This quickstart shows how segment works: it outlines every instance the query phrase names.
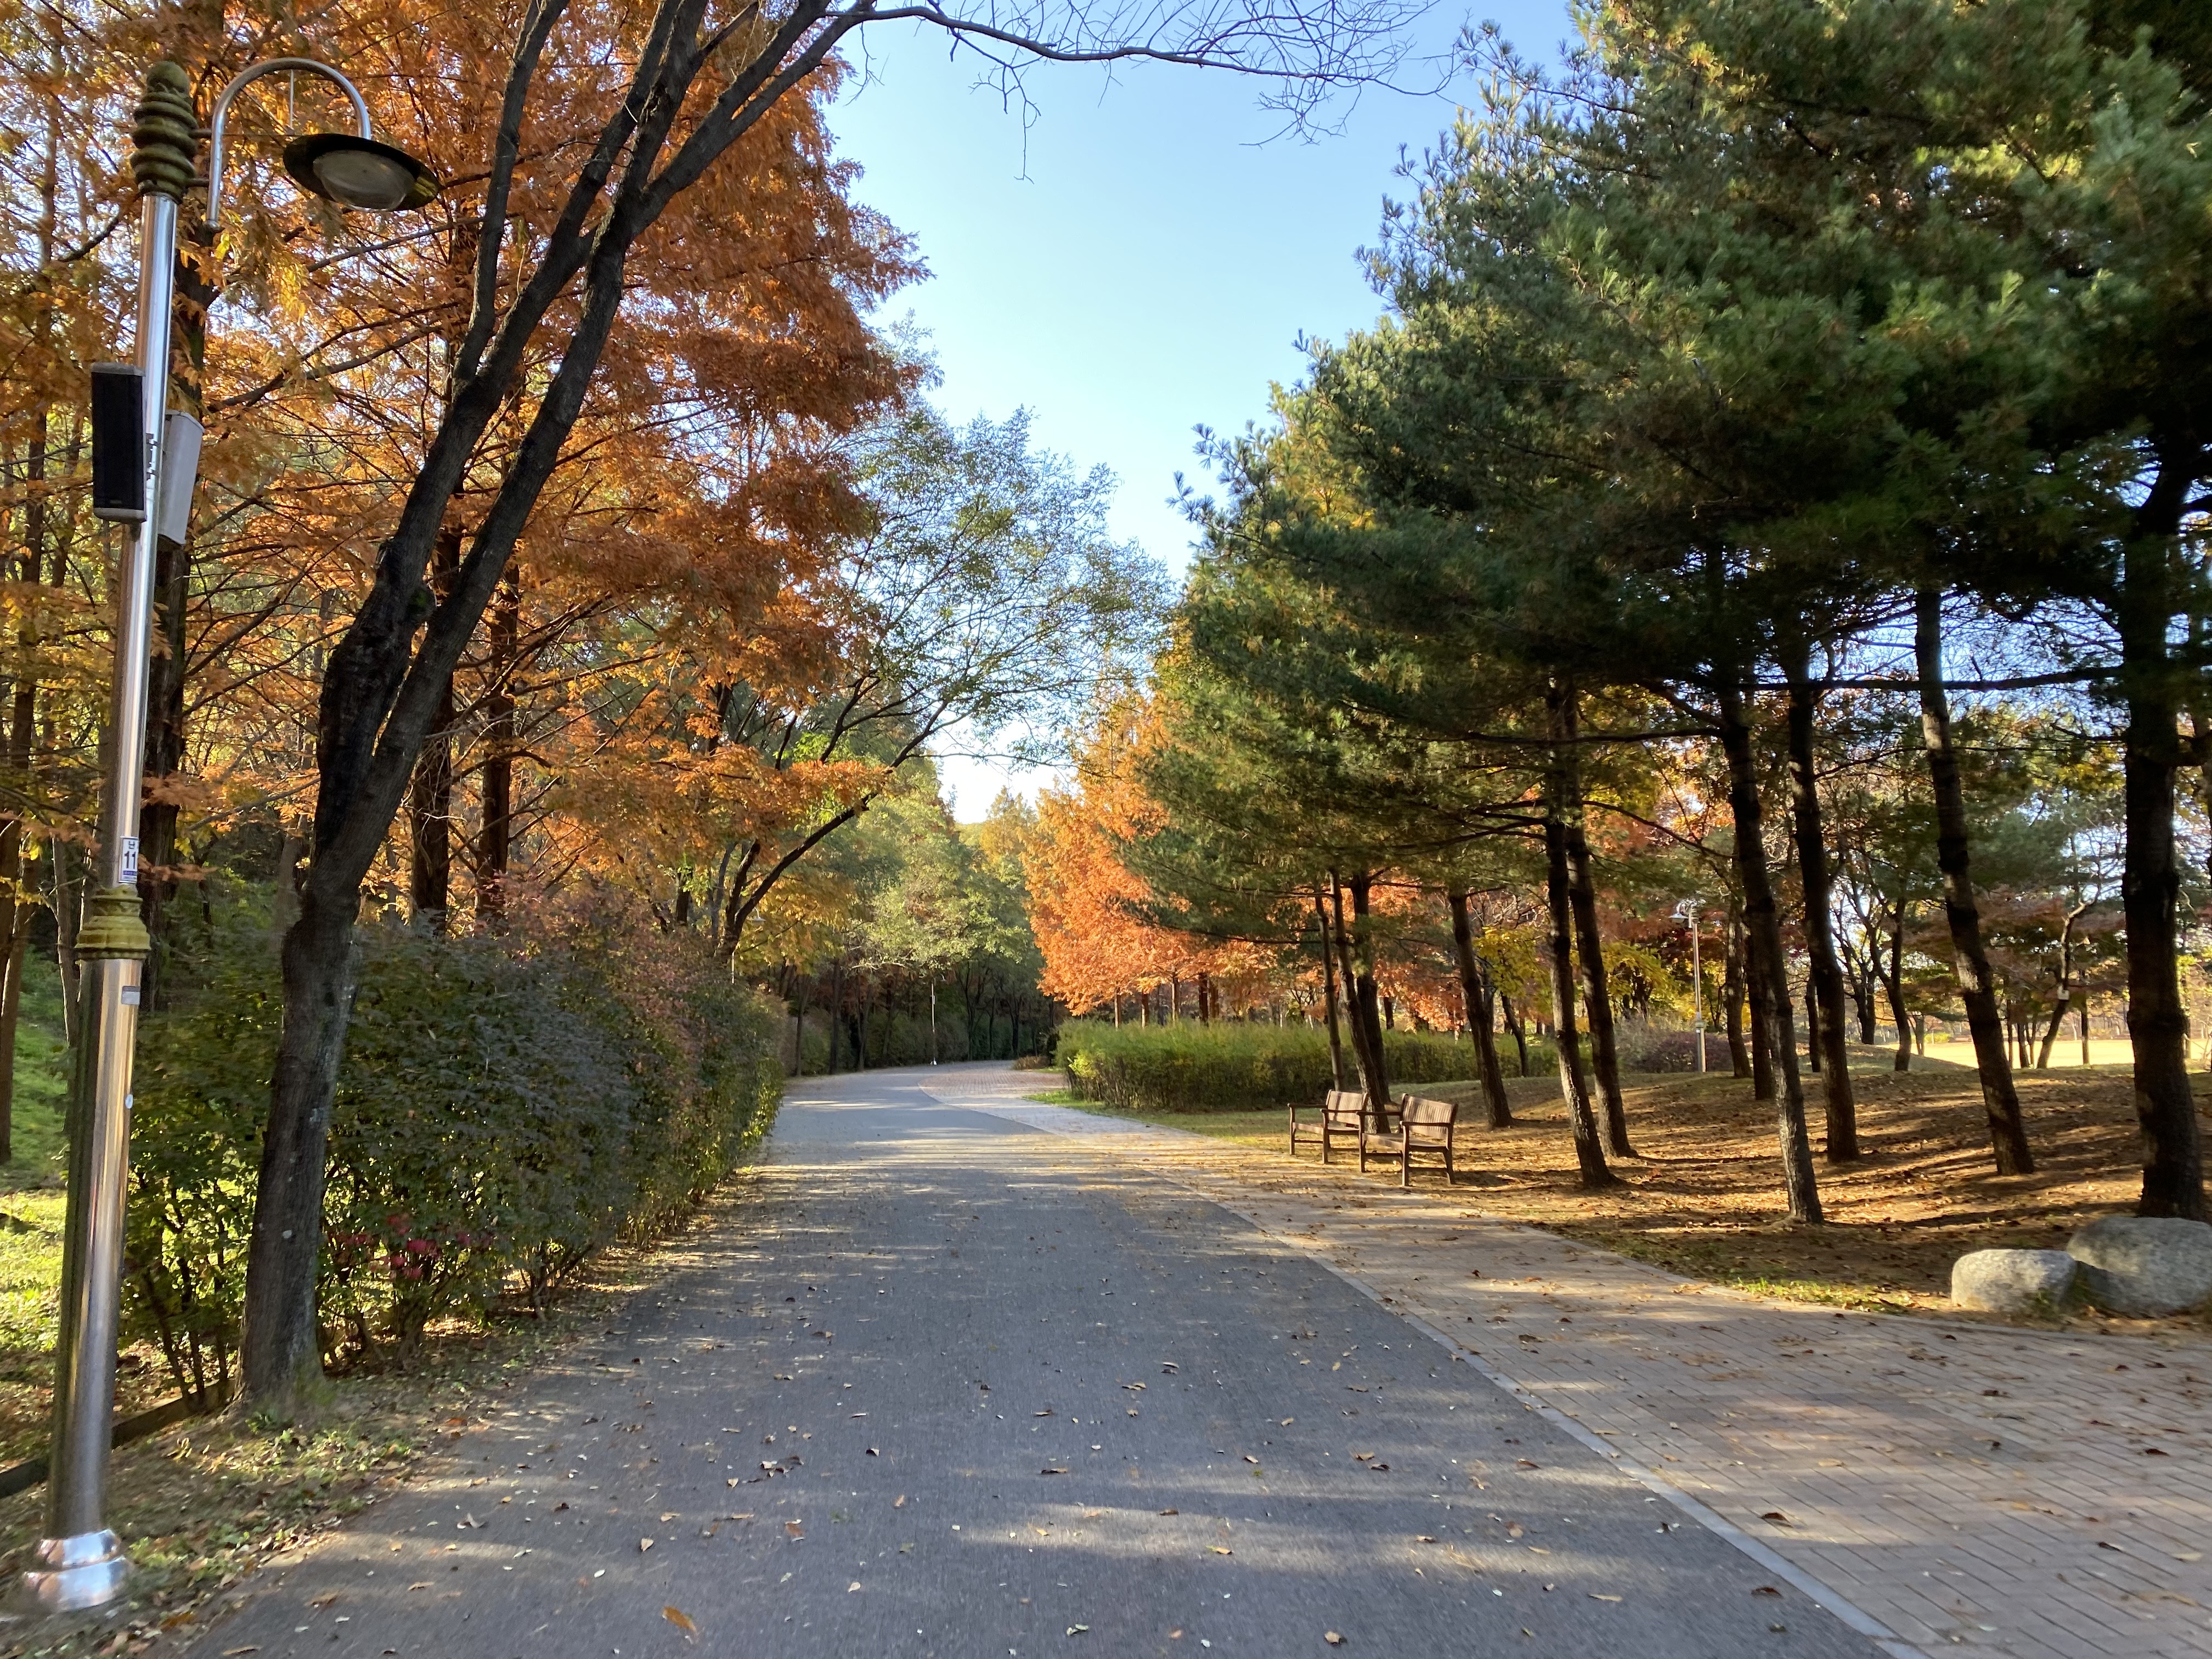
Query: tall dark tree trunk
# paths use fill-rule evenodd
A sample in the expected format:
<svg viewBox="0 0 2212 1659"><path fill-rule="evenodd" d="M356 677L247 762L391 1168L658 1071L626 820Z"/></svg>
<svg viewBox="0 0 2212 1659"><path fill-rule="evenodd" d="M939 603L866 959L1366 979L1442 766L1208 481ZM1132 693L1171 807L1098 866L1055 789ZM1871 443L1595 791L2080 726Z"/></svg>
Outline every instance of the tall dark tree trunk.
<svg viewBox="0 0 2212 1659"><path fill-rule="evenodd" d="M1912 1023L1905 996L1902 963L1904 933L1910 900L1901 888L1891 908L1883 979L1884 988L1896 1030L1896 1048L1893 1070L1897 1073L1908 1073L1912 1054Z"/></svg>
<svg viewBox="0 0 2212 1659"><path fill-rule="evenodd" d="M1512 1119L1497 1048L1493 1019L1495 990L1480 959L1474 951L1468 893L1455 890L1446 894L1451 912L1453 941L1468 1025L1477 1049L1480 1070L1490 1127L1496 1129L1510 1126Z"/></svg>
<svg viewBox="0 0 2212 1659"><path fill-rule="evenodd" d="M1573 922L1567 837L1556 768L1547 769L1545 812L1548 954L1559 1071L1577 1160L1581 1186L1598 1189L1620 1182L1607 1163L1597 1111L1592 1103L1582 1062L1575 1015L1576 977L1572 957Z"/></svg>
<svg viewBox="0 0 2212 1659"><path fill-rule="evenodd" d="M1823 842L1814 744L1818 691L1810 683L1808 650L1801 644L1784 664L1789 685L1788 726L1795 848L1801 881L1812 1002L1808 1015L1817 1071L1822 1071L1826 1108L1825 1157L1832 1163L1850 1162L1861 1155L1849 1060L1844 984L1834 939L1830 869Z"/></svg>
<svg viewBox="0 0 2212 1659"><path fill-rule="evenodd" d="M1370 915L1371 872L1362 871L1340 882L1336 897L1336 914L1348 994L1348 1011L1358 1048L1362 1054L1368 1114L1378 1125L1390 1109L1388 1072L1376 981ZM1348 891L1352 899L1352 924L1348 933L1344 927L1343 896Z"/></svg>
<svg viewBox="0 0 2212 1659"><path fill-rule="evenodd" d="M2161 696L2146 695L2128 699L2128 733L2124 758L2125 836L2122 887L2128 994L2126 1017L2133 1053L2136 1106L2142 1131L2144 1168L2138 1214L2206 1219L2200 1140L2187 1067L2187 1011L2180 993L2178 968L2179 869L2173 841L2175 706Z"/></svg>
<svg viewBox="0 0 2212 1659"><path fill-rule="evenodd" d="M843 1012L844 965L842 957L833 965L832 982L829 1006L830 1021L829 1046L826 1072L832 1075L839 1071L839 1052Z"/></svg>
<svg viewBox="0 0 2212 1659"><path fill-rule="evenodd" d="M312 869L300 888L298 915L285 934L281 956L287 1017L281 1030L272 1086L275 1104L264 1131L246 1282L243 1380L248 1396L289 1413L320 1390L321 1368L314 1310L328 1139L336 1081L356 986L355 920L361 899L357 880L332 893L316 882Z"/></svg>
<svg viewBox="0 0 2212 1659"><path fill-rule="evenodd" d="M484 754L480 776L480 823L475 863L477 908L480 917L495 926L505 918L513 842L514 786L517 732L514 680L519 666L520 593L518 579L511 569L502 579L490 611L486 673Z"/></svg>
<svg viewBox="0 0 2212 1659"><path fill-rule="evenodd" d="M1940 589L1923 586L1917 598L1916 654L1923 736L1937 819L1937 851L1956 977L1972 1036L1996 1171L2002 1176L2033 1173L2034 1167L2014 1079L1971 878L1969 832L1943 672Z"/></svg>
<svg viewBox="0 0 2212 1659"><path fill-rule="evenodd" d="M1340 1023L1336 952L1333 945L1334 931L1322 889L1317 887L1313 896L1324 976L1324 1008L1334 1088L1345 1091L1349 1083Z"/></svg>
<svg viewBox="0 0 2212 1659"><path fill-rule="evenodd" d="M1721 989L1724 1029L1730 1057L1732 1076L1739 1079L1754 1078L1753 1053L1747 1041L1745 1024L1746 996L1743 932L1740 902L1731 886L1728 897L1723 927L1723 977ZM1771 1098L1771 1085L1763 1091L1754 1080L1754 1099Z"/></svg>
<svg viewBox="0 0 2212 1659"><path fill-rule="evenodd" d="M2142 1133L2143 1178L2137 1213L2206 1220L2200 1134L2187 1068L2188 1016L2178 975L2180 871L2174 839L2175 770L2184 761L2204 759L2185 752L2179 733L2182 700L2201 683L2197 673L2173 662L2167 637L2184 580L2179 541L2191 492L2205 469L2204 446L2192 441L2161 441L2159 471L2135 513L2134 534L2126 548L2112 615L2119 644L2127 720L2123 749L2125 841L2121 878L2127 980L2126 1018L2132 1048L2135 1102Z"/></svg>
<svg viewBox="0 0 2212 1659"><path fill-rule="evenodd" d="M1602 1105L1608 1150L1615 1157L1635 1157L1629 1136L1620 1083L1610 990L1597 917L1595 889L1585 829L1579 734L1578 693L1570 685L1555 682L1547 693L1570 869L1570 897L1591 1040L1592 1066Z"/></svg>
<svg viewBox="0 0 2212 1659"><path fill-rule="evenodd" d="M192 560L188 527L182 544L157 537L153 599L155 612L143 738L144 771L149 782L142 813L139 890L142 920L149 933L149 954L142 970L141 1006L155 1010L168 1007L174 946L169 919L178 895L179 777L185 762L187 653L186 621ZM180 245L175 267L171 407L196 419L203 418L208 310L217 293L207 276L218 267L213 255L213 234L202 223L190 229L179 224Z"/></svg>
<svg viewBox="0 0 2212 1659"><path fill-rule="evenodd" d="M1794 1022L1778 910L1765 855L1758 774L1742 695L1732 674L1723 673L1718 689L1721 738L1728 761L1736 863L1743 890L1748 982L1755 1040L1765 1048L1776 1070L1778 1143L1790 1213L1799 1223L1820 1223L1822 1214L1796 1060Z"/></svg>

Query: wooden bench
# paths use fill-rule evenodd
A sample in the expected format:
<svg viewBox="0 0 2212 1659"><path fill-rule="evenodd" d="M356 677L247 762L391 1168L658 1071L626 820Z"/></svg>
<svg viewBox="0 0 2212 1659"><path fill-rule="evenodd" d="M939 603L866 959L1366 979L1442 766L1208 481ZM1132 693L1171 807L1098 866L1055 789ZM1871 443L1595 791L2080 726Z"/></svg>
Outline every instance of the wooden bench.
<svg viewBox="0 0 2212 1659"><path fill-rule="evenodd" d="M1322 1106L1291 1105L1289 1109L1289 1139L1291 1155L1296 1156L1302 1144L1318 1145L1323 1163L1330 1163L1333 1146L1340 1144L1356 1148L1361 1142L1364 1095L1358 1091L1329 1091ZM1302 1120L1301 1112L1315 1115Z"/></svg>
<svg viewBox="0 0 2212 1659"><path fill-rule="evenodd" d="M1401 1165L1401 1187L1408 1187L1414 1158L1441 1158L1448 1185L1455 1183L1454 1136L1459 1108L1455 1103L1411 1095L1402 1097L1395 1122L1380 1128L1364 1125L1360 1145L1360 1166L1364 1173L1368 1158L1397 1158Z"/></svg>

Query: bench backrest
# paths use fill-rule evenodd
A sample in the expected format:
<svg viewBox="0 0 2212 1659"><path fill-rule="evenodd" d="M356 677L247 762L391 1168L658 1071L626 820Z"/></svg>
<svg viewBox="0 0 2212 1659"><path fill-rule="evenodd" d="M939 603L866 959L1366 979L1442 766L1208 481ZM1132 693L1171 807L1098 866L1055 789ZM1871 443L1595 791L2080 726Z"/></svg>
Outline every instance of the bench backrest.
<svg viewBox="0 0 2212 1659"><path fill-rule="evenodd" d="M1325 1096L1324 1115L1327 1120L1336 1122L1347 1122L1356 1127L1364 1112L1365 1097L1360 1091L1331 1091Z"/></svg>
<svg viewBox="0 0 2212 1659"><path fill-rule="evenodd" d="M1447 1130L1455 1126L1459 1108L1456 1103L1435 1098L1408 1095L1401 1101L1401 1121L1406 1129Z"/></svg>

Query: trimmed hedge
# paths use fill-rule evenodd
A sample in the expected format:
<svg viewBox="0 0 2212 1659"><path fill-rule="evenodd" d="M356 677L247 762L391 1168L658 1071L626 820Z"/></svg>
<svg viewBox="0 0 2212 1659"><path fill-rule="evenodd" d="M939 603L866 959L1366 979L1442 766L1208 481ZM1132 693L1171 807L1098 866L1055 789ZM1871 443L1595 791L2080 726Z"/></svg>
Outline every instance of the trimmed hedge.
<svg viewBox="0 0 2212 1659"><path fill-rule="evenodd" d="M607 1243L664 1232L720 1182L766 1128L781 1091L775 1012L682 937L633 939L614 926L524 939L438 938L388 924L362 927L358 986L331 1123L319 1302L325 1358L410 1354L432 1321L507 1303L534 1309ZM148 1019L137 1082L126 1252L125 1310L130 1333L157 1343L182 1392L201 1400L228 1381L242 1305L245 1255L281 1003L268 894L248 890L214 899L174 1008Z"/></svg>
<svg viewBox="0 0 2212 1659"><path fill-rule="evenodd" d="M1117 1027L1093 1020L1076 1020L1059 1027L1054 1055L1076 1097L1116 1107L1188 1112L1245 1110L1319 1100L1333 1085L1327 1033L1322 1028L1235 1023ZM1385 1057L1393 1093L1413 1085L1466 1079L1476 1074L1478 1063L1472 1042L1435 1033L1386 1032Z"/></svg>

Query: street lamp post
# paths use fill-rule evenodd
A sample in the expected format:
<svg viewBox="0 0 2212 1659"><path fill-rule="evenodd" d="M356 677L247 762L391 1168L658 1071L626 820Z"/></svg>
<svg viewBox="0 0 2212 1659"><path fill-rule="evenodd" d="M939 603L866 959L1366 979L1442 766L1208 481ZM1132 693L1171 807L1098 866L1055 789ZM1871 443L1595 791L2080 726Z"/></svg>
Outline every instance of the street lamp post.
<svg viewBox="0 0 2212 1659"><path fill-rule="evenodd" d="M1692 898L1681 901L1674 914L1685 920L1690 932L1692 949L1692 986L1697 1071L1703 1074L1708 1070L1705 1047L1700 948L1701 941L1697 924L1697 914L1700 901Z"/></svg>
<svg viewBox="0 0 2212 1659"><path fill-rule="evenodd" d="M136 351L141 415L131 459L142 471L139 488L96 512L137 527L116 574L113 664L106 735L108 758L99 821L99 884L88 891L76 942L82 1016L69 1099L67 1200L46 1529L14 1598L20 1610L40 1614L99 1607L123 1593L130 1565L120 1540L105 1523L106 1474L116 1374L132 1066L143 963L150 947L137 890L153 575L160 535L182 539L182 526L163 507L166 437L178 215L192 176L199 131L188 79L179 65L164 61L149 68L133 121L131 167L141 210ZM436 194L436 182L418 161L371 139L368 111L358 92L338 71L308 59L283 58L254 65L224 87L213 109L209 199L211 222L219 210L223 125L231 99L252 79L278 70L312 71L339 84L355 106L359 136L311 135L287 146L286 165L305 188L349 205L382 208L423 205Z"/></svg>

